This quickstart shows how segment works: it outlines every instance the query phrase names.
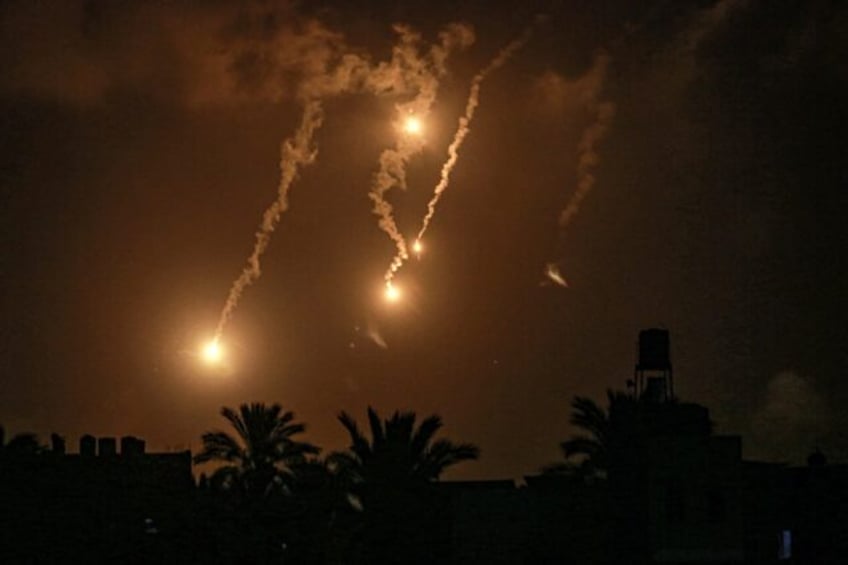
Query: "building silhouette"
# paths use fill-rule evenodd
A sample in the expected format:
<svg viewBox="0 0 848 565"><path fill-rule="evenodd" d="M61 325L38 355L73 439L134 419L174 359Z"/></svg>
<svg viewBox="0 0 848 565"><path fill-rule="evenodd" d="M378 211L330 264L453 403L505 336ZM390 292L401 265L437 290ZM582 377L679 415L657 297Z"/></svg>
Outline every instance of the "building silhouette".
<svg viewBox="0 0 848 565"><path fill-rule="evenodd" d="M431 484L409 508L427 509L415 519L415 532L404 531L408 539L398 540L400 530L386 529L384 543L397 543L418 558L404 561L470 565L627 563L634 564L842 564L848 554L848 466L830 464L818 449L802 467L744 460L740 436L714 434L708 408L679 400L674 393L668 330L651 329L640 332L633 377L619 402L609 407L608 465L601 474L528 474L520 486L511 481L449 481ZM67 453L65 439L53 433L49 453L0 454L0 562L5 563L165 563L298 562L286 559L286 543L257 551L245 562L242 546L284 539L273 530L259 534L260 507L246 507L236 514L230 501L193 482L191 452L148 453L142 439L82 436L77 453ZM340 549L333 560L315 558L308 563L359 564ZM353 528L331 543L356 545L363 532ZM309 508L299 508L294 519L309 515ZM330 554L315 547L314 556Z"/></svg>
<svg viewBox="0 0 848 565"><path fill-rule="evenodd" d="M170 544L168 538L176 539L190 528L192 502L194 491L190 452L168 453L145 453L144 441L131 437L122 438L120 453L115 438L82 436L78 453L66 453L64 438L53 434L50 451L42 454L4 455L0 458L0 554L3 562L113 562L124 559L143 561Z"/></svg>

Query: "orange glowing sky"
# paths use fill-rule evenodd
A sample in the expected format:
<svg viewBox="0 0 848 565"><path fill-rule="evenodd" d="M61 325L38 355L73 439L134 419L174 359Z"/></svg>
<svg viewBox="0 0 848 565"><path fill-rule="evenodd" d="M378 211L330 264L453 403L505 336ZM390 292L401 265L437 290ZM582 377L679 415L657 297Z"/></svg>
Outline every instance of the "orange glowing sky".
<svg viewBox="0 0 848 565"><path fill-rule="evenodd" d="M848 285L845 225L846 132L845 8L835 4L771 6L764 2L386 2L110 3L11 3L1 10L0 139L0 301L5 321L0 332L0 422L8 432L62 433L73 447L81 434L145 437L151 450L197 446L201 432L219 425L219 407L253 401L279 402L307 424L309 440L330 449L343 447L345 432L334 419L340 409L362 415L365 406L442 414L446 436L480 445L482 459L454 471L465 478L520 477L559 457L558 443L569 435L569 400L577 394L599 398L631 376L638 330L659 325L670 330L677 393L711 408L720 432L742 433L754 456L772 457L809 451L802 428L835 452L848 446L829 432L848 423L838 407L848 400L844 290ZM424 54L450 22L466 23L476 40L446 57L432 106L413 129L404 120L411 96L387 90L384 74L354 93L326 97L310 163L298 170L261 265L262 275L243 295L221 337L216 356L206 349L232 282L245 266L262 215L278 194L282 142L301 125L304 92L330 91L345 55L357 55L375 66L405 56L392 25L399 21L420 35ZM418 259L407 262L392 281L397 302L386 301L384 273L397 249L379 226L368 196L384 152L403 143L422 147L404 163L405 185L385 194L412 255L416 236L468 98L471 79L529 24L535 24L532 40L481 85L479 107ZM557 220L582 181L592 185L566 229ZM601 129L601 101L616 110Z"/></svg>

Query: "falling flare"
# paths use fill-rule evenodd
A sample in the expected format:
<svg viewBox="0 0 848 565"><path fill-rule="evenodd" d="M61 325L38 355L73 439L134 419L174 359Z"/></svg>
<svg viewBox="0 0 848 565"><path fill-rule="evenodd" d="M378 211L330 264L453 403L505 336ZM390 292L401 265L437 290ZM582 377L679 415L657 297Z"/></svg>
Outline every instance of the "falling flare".
<svg viewBox="0 0 848 565"><path fill-rule="evenodd" d="M423 250L423 247L420 241L421 240L416 239L416 241L414 242L412 247L413 251L416 255L416 257L420 259L420 256Z"/></svg>
<svg viewBox="0 0 848 565"><path fill-rule="evenodd" d="M391 281L387 281L385 288L385 297L387 301L391 302L395 302L399 300L400 296L400 291L393 285Z"/></svg>
<svg viewBox="0 0 848 565"><path fill-rule="evenodd" d="M411 116L406 119L404 126L404 131L411 135L418 135L422 133L423 127L420 119L415 116Z"/></svg>
<svg viewBox="0 0 848 565"><path fill-rule="evenodd" d="M395 49L394 55L403 69L406 80L418 90L413 99L397 107L401 118L396 124L398 131L406 134L398 136L393 147L382 152L379 159L379 166L369 196L373 203L372 212L379 217L378 225L394 243L397 253L384 276L385 282L390 282L399 266L409 257L406 240L398 229L393 214L393 208L384 195L393 187L406 188L406 166L408 161L423 148L424 142L420 133L423 128L422 119L428 115L437 95L440 77L446 73L444 64L449 54L454 48L468 46L473 39L473 35L464 28L453 26L441 36L441 43L431 47L429 56L419 56L418 49L419 37L401 26L396 28L401 34L401 46Z"/></svg>
<svg viewBox="0 0 848 565"><path fill-rule="evenodd" d="M473 77L464 115L459 118L459 124L453 140L448 149L448 158L442 168L441 177L427 206L427 212L424 218L412 249L419 256L421 249L420 242L427 230L436 210L436 206L449 183L451 174L458 160L459 150L470 130L469 127L479 103L479 93L482 82L492 72L500 67L518 50L523 47L529 38L531 30L528 28L518 39L514 40L502 49L490 63ZM390 282L396 273L408 258L408 253L405 248L398 246L398 251L393 259L385 276L385 280Z"/></svg>
<svg viewBox="0 0 848 565"><path fill-rule="evenodd" d="M613 123L616 107L613 102L599 99L610 63L610 57L602 53L597 57L588 77L588 88L582 96L586 102L586 108L591 117L591 121L582 134L578 143L577 154L576 189L559 214L558 221L560 235L564 234L566 229L577 215L583 202L593 189L596 179L594 172L601 161L598 147L605 137ZM559 273L556 266L560 259L556 258L546 265L546 275L554 283L567 288L567 283Z"/></svg>
<svg viewBox="0 0 848 565"><path fill-rule="evenodd" d="M284 141L281 148L281 159L280 163L281 175L276 199L263 213L262 222L256 234L254 247L246 265L237 279L233 282L215 332L215 343L222 336L225 327L238 303L244 290L258 279L261 275L260 259L266 250L272 235L278 224L281 216L289 208L288 193L290 188L297 176L300 167L314 163L317 152L312 146L312 139L316 130L321 126L323 119L323 111L320 101L312 100L306 103L301 122L294 136Z"/></svg>
<svg viewBox="0 0 848 565"><path fill-rule="evenodd" d="M545 275L554 283L561 287L568 288L569 286L567 282L560 272L558 266L554 263L547 263L545 271Z"/></svg>
<svg viewBox="0 0 848 565"><path fill-rule="evenodd" d="M201 350L201 356L208 364L216 364L223 358L223 350L217 338L206 343Z"/></svg>

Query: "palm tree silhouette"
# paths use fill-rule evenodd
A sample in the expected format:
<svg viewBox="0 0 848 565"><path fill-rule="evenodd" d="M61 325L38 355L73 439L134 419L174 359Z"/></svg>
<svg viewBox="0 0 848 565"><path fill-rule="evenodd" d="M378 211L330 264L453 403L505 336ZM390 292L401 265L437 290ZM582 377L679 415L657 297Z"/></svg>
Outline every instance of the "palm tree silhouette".
<svg viewBox="0 0 848 565"><path fill-rule="evenodd" d="M332 454L329 459L330 466L346 485L352 505L362 512L358 528L350 537L354 542L345 562L373 564L428 563L444 561L438 541L448 537L438 529L446 523L440 518L444 505L439 493L430 487L448 467L479 457L479 449L470 443L458 443L434 437L443 425L440 416L432 415L424 419L416 427L416 413L396 411L390 418L383 420L372 407L367 409L370 437L363 432L349 414L342 412L337 417L350 436L351 444L348 451Z"/></svg>
<svg viewBox="0 0 848 565"><path fill-rule="evenodd" d="M343 411L339 414L338 419L350 435L351 445L348 451L336 453L331 456L331 461L341 471L345 473L356 483L373 484L393 484L399 486L437 480L446 468L465 461L479 459L479 448L469 443L455 443L446 439L434 439L444 423L438 415L427 416L416 428L416 413L396 411L390 418L382 420L372 407L368 407L367 412L370 429L370 439L361 431L353 417Z"/></svg>
<svg viewBox="0 0 848 565"><path fill-rule="evenodd" d="M554 474L574 474L585 477L606 477L610 463L610 452L640 433L638 410L640 401L632 395L619 391L607 389L608 406L606 410L589 397L575 396L571 403L572 412L569 422L581 431L559 445L566 461L545 467L544 472Z"/></svg>
<svg viewBox="0 0 848 565"><path fill-rule="evenodd" d="M292 437L305 432L305 424L294 422L294 412L284 411L279 404L252 403L239 405L238 411L222 406L221 413L235 431L235 435L222 431L210 431L202 435L203 448L194 458L195 463L217 462L224 463L213 472L211 479L212 486L238 492L251 497L264 496L274 492L287 492L294 468L305 460L307 456L319 453L319 448L309 443L297 441Z"/></svg>
<svg viewBox="0 0 848 565"><path fill-rule="evenodd" d="M621 457L632 457L634 448L643 447L649 438L661 435L708 435L712 434L713 424L705 408L692 404L680 403L677 398L659 401L646 394L638 395L607 389L607 409L602 408L590 398L575 396L571 403L572 412L569 422L580 431L559 445L566 461L543 468L543 472L555 474L572 474L583 477L606 477L610 467L621 463Z"/></svg>

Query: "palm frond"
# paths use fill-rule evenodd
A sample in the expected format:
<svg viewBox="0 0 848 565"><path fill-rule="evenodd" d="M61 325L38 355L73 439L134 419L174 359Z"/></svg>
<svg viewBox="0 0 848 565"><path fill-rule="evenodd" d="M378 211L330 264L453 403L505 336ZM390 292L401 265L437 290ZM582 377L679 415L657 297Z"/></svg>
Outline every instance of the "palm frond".
<svg viewBox="0 0 848 565"><path fill-rule="evenodd" d="M229 463L235 463L243 460L245 456L244 450L237 440L225 432L219 431L214 432L207 432L202 435L203 448L194 458L194 463L203 463L211 461L221 461Z"/></svg>
<svg viewBox="0 0 848 565"><path fill-rule="evenodd" d="M367 411L367 415L371 432L373 446L381 445L385 440L384 425L375 409L368 405Z"/></svg>
<svg viewBox="0 0 848 565"><path fill-rule="evenodd" d="M443 439L439 439L432 444L428 450L419 467L416 474L426 480L436 480L446 468L464 461L475 460L479 458L480 451L478 447L468 443L455 444L449 440Z"/></svg>
<svg viewBox="0 0 848 565"><path fill-rule="evenodd" d="M572 400L572 413L570 421L573 425L582 429L597 437L604 437L608 431L608 420L606 412L591 399L585 397L577 396Z"/></svg>
<svg viewBox="0 0 848 565"><path fill-rule="evenodd" d="M596 439L577 435L568 440L562 442L560 446L564 456L567 459L577 456L583 455L591 458L603 450L604 448Z"/></svg>
<svg viewBox="0 0 848 565"><path fill-rule="evenodd" d="M338 419L348 432L351 440L351 450L362 460L368 458L372 451L371 447L368 441L359 429L355 420L345 412L343 411L338 414Z"/></svg>
<svg viewBox="0 0 848 565"><path fill-rule="evenodd" d="M250 434L246 428L245 423L241 416L237 412L227 406L221 408L221 414L230 424L236 431L243 442L248 443L250 438Z"/></svg>

